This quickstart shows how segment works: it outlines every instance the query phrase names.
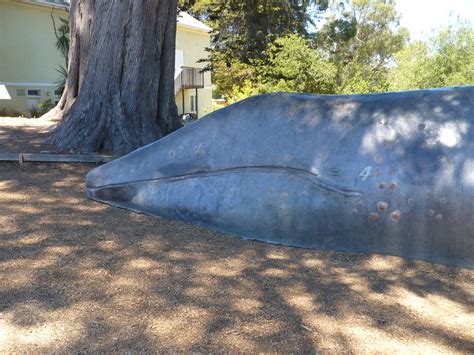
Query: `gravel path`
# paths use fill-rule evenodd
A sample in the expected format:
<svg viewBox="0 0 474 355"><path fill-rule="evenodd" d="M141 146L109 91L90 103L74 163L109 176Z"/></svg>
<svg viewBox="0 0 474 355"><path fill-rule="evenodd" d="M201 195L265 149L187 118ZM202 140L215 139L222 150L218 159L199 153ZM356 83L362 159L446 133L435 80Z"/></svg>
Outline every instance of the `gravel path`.
<svg viewBox="0 0 474 355"><path fill-rule="evenodd" d="M204 229L145 216L86 200L84 196L84 175L93 166L69 165L0 163L0 352L53 351L62 352L128 350L248 351L315 352L363 352L474 353L474 271L389 257L323 252L270 245L222 235Z"/></svg>

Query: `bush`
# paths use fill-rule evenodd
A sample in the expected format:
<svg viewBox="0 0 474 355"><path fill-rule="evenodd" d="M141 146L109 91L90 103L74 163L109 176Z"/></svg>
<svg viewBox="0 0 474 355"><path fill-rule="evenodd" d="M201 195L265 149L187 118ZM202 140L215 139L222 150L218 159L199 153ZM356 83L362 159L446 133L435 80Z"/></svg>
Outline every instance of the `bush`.
<svg viewBox="0 0 474 355"><path fill-rule="evenodd" d="M243 86L234 86L227 100L228 104L232 104L239 101L243 100L251 96L257 95L259 93L258 90L250 80L245 80Z"/></svg>
<svg viewBox="0 0 474 355"><path fill-rule="evenodd" d="M0 117L19 117L24 115L20 112L7 107L0 107Z"/></svg>
<svg viewBox="0 0 474 355"><path fill-rule="evenodd" d="M313 48L308 40L294 34L285 37L281 37L275 40L268 48L265 54L268 59L268 65L261 66L259 70L261 86L259 92L290 92L324 94L333 92L337 71L335 66L331 63L323 58L322 54Z"/></svg>
<svg viewBox="0 0 474 355"><path fill-rule="evenodd" d="M55 105L54 104L51 99L47 99L43 101L36 107L31 110L30 109L31 117L32 117L36 118L41 116L53 109Z"/></svg>

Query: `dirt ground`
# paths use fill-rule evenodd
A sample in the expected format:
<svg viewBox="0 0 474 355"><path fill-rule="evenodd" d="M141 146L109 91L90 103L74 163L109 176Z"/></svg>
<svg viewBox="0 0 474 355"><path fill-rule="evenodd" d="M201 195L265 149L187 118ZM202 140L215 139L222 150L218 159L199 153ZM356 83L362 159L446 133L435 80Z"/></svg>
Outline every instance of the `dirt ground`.
<svg viewBox="0 0 474 355"><path fill-rule="evenodd" d="M128 350L248 351L313 352L363 352L474 353L474 271L390 257L324 252L284 247L243 240L175 222L162 220L122 210L87 200L84 196L84 175L93 165L72 165L0 163L0 352L57 351L62 352Z"/></svg>
<svg viewBox="0 0 474 355"><path fill-rule="evenodd" d="M50 130L54 127L57 122L52 120L41 118L4 117L0 117L0 153L29 153L52 152L58 152L58 150L55 146L46 144L42 141L48 136Z"/></svg>

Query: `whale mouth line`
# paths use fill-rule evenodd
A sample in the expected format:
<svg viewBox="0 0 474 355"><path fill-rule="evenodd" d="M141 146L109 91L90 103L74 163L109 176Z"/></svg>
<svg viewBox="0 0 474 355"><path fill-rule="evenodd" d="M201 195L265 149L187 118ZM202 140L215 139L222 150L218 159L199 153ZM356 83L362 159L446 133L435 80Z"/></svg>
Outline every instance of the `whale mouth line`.
<svg viewBox="0 0 474 355"><path fill-rule="evenodd" d="M86 189L95 190L122 187L129 185L138 184L147 182L168 181L176 181L223 175L235 173L239 174L252 173L270 173L291 176L298 176L310 182L320 188L346 197L363 196L362 192L346 187L322 178L318 175L307 170L299 168L279 166L244 166L240 167L226 168L214 170L203 170L195 171L184 174L180 174L130 181L129 182L115 183L98 186L88 186L86 183Z"/></svg>

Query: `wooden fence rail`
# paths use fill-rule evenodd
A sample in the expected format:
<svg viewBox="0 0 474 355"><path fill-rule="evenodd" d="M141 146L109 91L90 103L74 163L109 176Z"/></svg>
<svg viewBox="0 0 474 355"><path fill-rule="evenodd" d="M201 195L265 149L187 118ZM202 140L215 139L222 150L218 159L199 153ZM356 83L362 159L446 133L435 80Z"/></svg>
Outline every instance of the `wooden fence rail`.
<svg viewBox="0 0 474 355"><path fill-rule="evenodd" d="M38 153L0 153L0 162L3 161L18 162L21 164L25 162L50 162L73 163L106 163L118 158L117 156L105 155L96 155L94 154L80 155L52 154Z"/></svg>

